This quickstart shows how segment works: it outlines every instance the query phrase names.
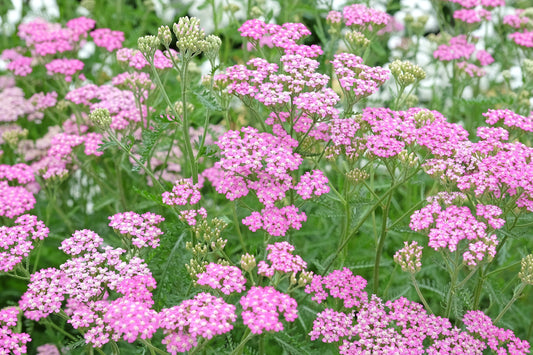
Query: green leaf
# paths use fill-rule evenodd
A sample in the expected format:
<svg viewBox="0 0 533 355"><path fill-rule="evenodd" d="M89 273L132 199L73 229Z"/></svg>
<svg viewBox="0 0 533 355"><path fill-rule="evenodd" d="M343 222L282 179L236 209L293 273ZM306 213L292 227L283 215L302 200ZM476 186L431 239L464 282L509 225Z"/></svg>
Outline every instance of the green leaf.
<svg viewBox="0 0 533 355"><path fill-rule="evenodd" d="M203 106L207 109L211 111L220 111L223 109L222 108L218 103L216 99L213 95L212 93L207 90L203 90L202 92L195 90L193 92L194 94Z"/></svg>

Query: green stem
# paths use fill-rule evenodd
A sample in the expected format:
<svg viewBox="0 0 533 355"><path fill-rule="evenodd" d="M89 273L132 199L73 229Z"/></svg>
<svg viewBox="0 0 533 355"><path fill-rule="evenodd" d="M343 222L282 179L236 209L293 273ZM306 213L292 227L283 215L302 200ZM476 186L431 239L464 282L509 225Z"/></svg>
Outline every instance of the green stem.
<svg viewBox="0 0 533 355"><path fill-rule="evenodd" d="M493 324L497 324L499 321L508 310L513 304L520 296L526 285L526 284L522 282L519 287L514 293L512 298L494 320Z"/></svg>
<svg viewBox="0 0 533 355"><path fill-rule="evenodd" d="M388 216L390 208L392 197L392 192L388 196L387 201L385 205L382 209L383 210L382 223L381 233L379 238L379 242L377 247L375 260L374 273L373 293L377 294L379 283L380 262L387 233L388 233L387 224Z"/></svg>
<svg viewBox="0 0 533 355"><path fill-rule="evenodd" d="M393 185L380 197L378 201L367 210L361 218L359 222L351 231L347 238L341 241L337 249L336 253L332 259L325 268L324 272L326 274L335 261L340 253L346 246L353 237L357 234L359 230L366 221L366 220L381 204L388 196L388 195L393 193L397 188L412 177L418 173L418 169L407 176L404 180L397 182Z"/></svg>
<svg viewBox="0 0 533 355"><path fill-rule="evenodd" d="M180 72L182 87L182 96L183 118L182 132L183 134L185 146L185 154L188 158L190 172L192 176L193 184L198 184L198 168L197 163L195 159L192 147L190 140L189 129L189 123L188 116L186 92L187 92L188 76L187 78L188 70L189 58L183 58L183 65Z"/></svg>
<svg viewBox="0 0 533 355"><path fill-rule="evenodd" d="M247 253L247 251L244 239L242 233L240 229L240 225L237 217L236 202L237 201L233 201L232 205L233 213L233 220L235 225L235 229L237 233L244 253Z"/></svg>
<svg viewBox="0 0 533 355"><path fill-rule="evenodd" d="M231 353L231 355L237 355L242 354L242 351L245 345L255 334L251 332L249 328L247 328L240 343Z"/></svg>
<svg viewBox="0 0 533 355"><path fill-rule="evenodd" d="M420 299L424 305L426 309L430 314L434 314L434 313L421 292L415 277L414 278L414 274L410 274L411 280Z"/></svg>
<svg viewBox="0 0 533 355"><path fill-rule="evenodd" d="M45 319L45 325L50 326L67 337L72 340L76 340L76 337L66 331L62 328L58 326L54 323L51 321L47 319Z"/></svg>
<svg viewBox="0 0 533 355"><path fill-rule="evenodd" d="M151 353L152 355L155 351L155 353L163 355L168 355L168 353L158 348L151 344L152 343L148 340L140 339L140 342L147 346Z"/></svg>

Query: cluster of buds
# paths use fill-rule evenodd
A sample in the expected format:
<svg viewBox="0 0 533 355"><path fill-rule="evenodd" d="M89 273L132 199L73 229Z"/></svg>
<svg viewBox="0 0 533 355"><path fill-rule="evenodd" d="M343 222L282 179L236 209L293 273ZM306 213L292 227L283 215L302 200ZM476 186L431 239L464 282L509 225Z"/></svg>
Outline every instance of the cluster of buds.
<svg viewBox="0 0 533 355"><path fill-rule="evenodd" d="M14 129L10 130L7 130L3 132L2 137L3 141L7 143L11 148L15 149L18 145L19 142L24 139L28 136L28 130L26 129Z"/></svg>
<svg viewBox="0 0 533 355"><path fill-rule="evenodd" d="M89 114L89 120L99 128L103 130L104 130L108 129L112 121L109 110L104 108L98 108L94 110Z"/></svg>
<svg viewBox="0 0 533 355"><path fill-rule="evenodd" d="M355 185L369 178L369 174L365 171L357 168L351 170L345 174L347 179Z"/></svg>
<svg viewBox="0 0 533 355"><path fill-rule="evenodd" d="M175 101L174 108L175 112L180 116L182 116L184 112L183 102L181 101L177 101L176 103ZM194 110L194 106L192 103L188 102L186 104L186 109L188 113L190 113Z"/></svg>
<svg viewBox="0 0 533 355"><path fill-rule="evenodd" d="M158 29L158 33L157 37L159 40L161 44L162 44L168 49L172 41L172 35L171 31L169 27L165 25L166 26L162 26Z"/></svg>
<svg viewBox="0 0 533 355"><path fill-rule="evenodd" d="M256 266L257 264L254 256L247 253L241 256L241 259L240 264L242 269L247 272L251 272Z"/></svg>
<svg viewBox="0 0 533 355"><path fill-rule="evenodd" d="M150 35L146 35L148 36L143 36L138 38L138 48L140 52L144 55L148 62L152 62L156 51L160 45L160 41L158 37L156 36Z"/></svg>
<svg viewBox="0 0 533 355"><path fill-rule="evenodd" d="M312 280L315 275L312 271L301 271L297 280L296 281L295 273L291 274L291 278L290 281L291 285L297 284L298 287L303 287L311 283Z"/></svg>
<svg viewBox="0 0 533 355"><path fill-rule="evenodd" d="M194 279L198 273L205 272L205 266L209 262L205 261L210 253L219 254L222 252L228 240L221 238L221 233L228 225L217 217L210 220L204 219L191 227L194 234L196 243L188 242L186 244L186 249L190 251L194 256L186 266L187 269L192 278ZM227 261L219 260L216 264L227 265Z"/></svg>
<svg viewBox="0 0 533 355"><path fill-rule="evenodd" d="M420 271L421 267L421 260L423 247L418 245L418 244L415 240L409 244L406 240L404 243L404 247L396 252L394 256L394 260L397 264L401 266L403 272L408 272L414 274Z"/></svg>
<svg viewBox="0 0 533 355"><path fill-rule="evenodd" d="M415 18L410 14L406 14L405 19L404 17L405 26L406 26L408 30L412 31L414 34L419 36L423 34L426 24L429 19L428 15L423 15L416 18Z"/></svg>
<svg viewBox="0 0 533 355"><path fill-rule="evenodd" d="M426 110L422 110L413 115L413 119L414 119L416 123L416 127L419 128L426 125L434 122L435 121L435 117L431 111Z"/></svg>
<svg viewBox="0 0 533 355"><path fill-rule="evenodd" d="M533 254L529 254L521 260L521 270L518 275L521 280L524 284L533 285Z"/></svg>
<svg viewBox="0 0 533 355"><path fill-rule="evenodd" d="M417 166L419 160L417 155L413 152L409 154L406 150L402 150L398 155L398 159L404 164L408 167L411 168Z"/></svg>
<svg viewBox="0 0 533 355"><path fill-rule="evenodd" d="M351 53L358 55L362 55L364 51L369 45L371 41L362 33L357 31L348 31L345 35L345 42Z"/></svg>
<svg viewBox="0 0 533 355"><path fill-rule="evenodd" d="M177 38L176 46L177 46L182 56L190 58L204 52L208 55L215 56L219 49L221 44L220 39L214 35L206 36L204 31L200 26L200 22L198 18L192 17L190 18L186 16L179 19L178 23L173 25L173 31ZM162 36L166 31L164 29Z"/></svg>
<svg viewBox="0 0 533 355"><path fill-rule="evenodd" d="M406 61L395 60L390 64L389 69L400 87L404 88L419 81L424 79L426 77L426 73L421 67L410 62Z"/></svg>

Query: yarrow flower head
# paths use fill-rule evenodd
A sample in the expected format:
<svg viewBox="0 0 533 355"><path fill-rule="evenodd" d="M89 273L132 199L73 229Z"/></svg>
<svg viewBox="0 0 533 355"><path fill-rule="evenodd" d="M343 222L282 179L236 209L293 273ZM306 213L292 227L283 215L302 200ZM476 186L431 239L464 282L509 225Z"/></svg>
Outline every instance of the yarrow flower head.
<svg viewBox="0 0 533 355"><path fill-rule="evenodd" d="M389 71L380 67L370 67L364 64L362 58L349 53L335 54L334 59L331 63L341 86L346 92L354 95L357 100L375 93L384 82L389 79Z"/></svg>
<svg viewBox="0 0 533 355"><path fill-rule="evenodd" d="M213 296L208 293L200 293L192 299L183 301L180 305L166 309L162 309L159 315L160 319L159 328L162 328L165 336L161 342L166 345L168 353L175 355L179 352L189 351L193 347L198 345L198 338L201 337L208 340L215 336L229 332L233 327L232 323L236 321L235 306L225 303L223 299Z"/></svg>
<svg viewBox="0 0 533 355"><path fill-rule="evenodd" d="M306 285L305 292L309 294L313 294L312 299L318 303L323 302L329 296L343 300L344 304L344 307L349 308L357 307L367 300L367 293L363 289L367 286L367 281L359 275L353 275L352 271L345 267L343 270L335 270L326 276L315 275L310 285Z"/></svg>
<svg viewBox="0 0 533 355"><path fill-rule="evenodd" d="M110 222L109 226L115 229L118 233L126 235L131 238L131 243L138 248L141 248L149 246L155 248L159 246L159 236L164 233L156 225L164 221L164 218L159 215L149 212L140 215L134 212L125 212L123 213L119 213L109 217Z"/></svg>
<svg viewBox="0 0 533 355"><path fill-rule="evenodd" d="M182 206L185 205L194 205L200 201L201 197L200 191L201 187L201 183L193 184L191 177L186 179L181 179L176 181L174 186L171 192L165 192L162 194L163 202L164 203L171 206L178 205Z"/></svg>
<svg viewBox="0 0 533 355"><path fill-rule="evenodd" d="M208 263L205 268L205 272L197 274L198 280L195 282L199 285L205 285L214 289L218 289L224 294L228 295L234 292L240 293L244 291L245 289L246 280L242 274L242 271L238 268L234 266L229 266L212 263Z"/></svg>
<svg viewBox="0 0 533 355"><path fill-rule="evenodd" d="M278 332L284 329L283 325L279 318L282 314L286 321L292 322L296 320L298 316L297 307L297 302L288 295L280 292L276 290L271 286L264 287L254 286L248 292L245 296L241 298L240 303L243 309L242 316L244 324L247 325L253 334L261 334L265 331Z"/></svg>
<svg viewBox="0 0 533 355"><path fill-rule="evenodd" d="M264 261L260 261L258 264L258 274L269 277L272 277L276 271L283 273L290 273L294 275L298 272L305 270L308 264L298 255L293 255L292 253L296 248L287 242L278 242L273 244L267 245L266 249L268 250L267 260L271 261L271 265L269 265Z"/></svg>
<svg viewBox="0 0 533 355"><path fill-rule="evenodd" d="M30 335L26 333L19 333L16 329L19 322L19 318L18 316L20 311L18 307L7 307L0 310L0 351L4 354L10 354L19 355L27 353L27 349L26 344L31 341Z"/></svg>
<svg viewBox="0 0 533 355"><path fill-rule="evenodd" d="M421 270L421 260L423 247L418 245L416 241L409 243L406 240L404 243L404 247L396 252L394 256L394 261L401 266L403 272L408 272L414 274Z"/></svg>
<svg viewBox="0 0 533 355"><path fill-rule="evenodd" d="M263 229L272 236L285 236L286 232L291 228L299 230L302 226L302 222L306 222L307 218L305 212L298 213L298 208L292 204L281 208L273 207L267 207L259 212L255 211L249 216L243 219L242 223L248 226L250 230L254 232L259 229Z"/></svg>

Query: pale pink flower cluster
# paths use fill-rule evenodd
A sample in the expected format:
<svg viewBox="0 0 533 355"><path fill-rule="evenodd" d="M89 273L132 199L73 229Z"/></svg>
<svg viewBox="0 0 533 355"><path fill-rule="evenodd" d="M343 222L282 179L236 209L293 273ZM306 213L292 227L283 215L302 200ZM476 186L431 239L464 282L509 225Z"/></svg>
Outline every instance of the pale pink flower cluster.
<svg viewBox="0 0 533 355"><path fill-rule="evenodd" d="M149 212L140 215L131 211L129 212L119 213L109 217L110 222L107 224L120 234L124 234L129 238L131 238L131 243L138 248L148 247L157 248L159 245L159 236L163 234L162 230L159 227L155 226L165 220L162 216Z"/></svg>
<svg viewBox="0 0 533 355"><path fill-rule="evenodd" d="M202 186L200 183L194 184L193 185L192 178L187 178L183 179L180 179L176 181L171 192L163 192L162 197L162 202L170 206L179 205L193 205L199 202L201 198L200 190Z"/></svg>
<svg viewBox="0 0 533 355"><path fill-rule="evenodd" d="M353 28L359 31L363 31L367 30L374 31L384 27L388 24L393 21L393 17L385 12L367 7L363 4L353 4L355 5L350 5L343 8L342 13L345 25Z"/></svg>
<svg viewBox="0 0 533 355"><path fill-rule="evenodd" d="M408 272L414 274L420 271L422 265L421 260L423 247L418 245L416 241L409 243L406 241L404 241L404 247L396 252L393 258L396 263L401 266L403 272Z"/></svg>
<svg viewBox="0 0 533 355"><path fill-rule="evenodd" d="M494 58L486 51L481 49L477 50L473 43L469 43L465 34L450 38L449 44L441 44L433 53L434 58L444 62L447 62L455 60L463 60L460 62L456 63L459 69L463 71L471 77L480 77L485 75L485 71L480 66L486 66L494 62ZM475 52L475 60L479 65L469 62L473 60L471 57ZM459 10L462 11L475 11L473 10Z"/></svg>
<svg viewBox="0 0 533 355"><path fill-rule="evenodd" d="M263 229L272 236L285 236L287 231L291 228L299 230L302 226L302 222L306 222L307 218L305 212L298 213L298 209L295 205L291 205L280 208L274 206L266 207L259 212L255 211L249 216L243 219L242 222L244 225L248 226L250 230L254 232L259 229Z"/></svg>
<svg viewBox="0 0 533 355"><path fill-rule="evenodd" d="M13 218L22 214L27 211L32 210L36 202L34 195L25 188L21 186L10 186L7 181L0 181L0 216L4 216L9 218Z"/></svg>
<svg viewBox="0 0 533 355"><path fill-rule="evenodd" d="M149 63L144 56L139 50L127 48L122 48L117 51L117 61L124 63L133 68L139 70L149 66ZM161 70L166 69L172 68L173 64L170 56L177 57L177 53L175 50L171 49L163 51L157 49L154 54L153 63L154 67Z"/></svg>
<svg viewBox="0 0 533 355"><path fill-rule="evenodd" d="M125 88L133 92L137 97L142 97L147 100L148 91L153 91L156 87L147 73L141 72L135 72L131 73L127 72L124 72L112 78L112 84L117 87L121 88Z"/></svg>
<svg viewBox="0 0 533 355"><path fill-rule="evenodd" d="M179 305L166 309L162 309L159 314L160 320L159 327L163 329L165 336L161 342L166 345L168 353L175 355L179 352L184 352L188 351L198 344L198 338L201 337L208 340L215 336L229 332L233 327L232 323L236 321L235 306L225 303L223 299L213 296L208 293L200 293L192 299L186 300Z"/></svg>
<svg viewBox="0 0 533 355"><path fill-rule="evenodd" d="M93 31L90 34L96 46L104 48L108 51L111 52L116 49L122 48L122 44L125 39L123 31L114 31L107 28L101 28Z"/></svg>
<svg viewBox="0 0 533 355"><path fill-rule="evenodd" d="M491 8L499 7L501 6L505 6L505 0L447 0L447 1L455 3L463 7L468 8L473 8L480 5L484 7Z"/></svg>
<svg viewBox="0 0 533 355"><path fill-rule="evenodd" d="M27 353L27 349L26 344L31 341L30 335L26 333L16 333L16 329L18 324L18 317L19 311L18 307L7 307L0 310L0 353L18 355Z"/></svg>
<svg viewBox="0 0 533 355"><path fill-rule="evenodd" d="M38 18L29 22L23 23L18 27L18 36L25 41L27 46L31 48L32 56L44 56L71 51L78 49L80 45L80 41L87 37L87 32L94 27L96 21L83 17L68 21L66 28L57 23L50 23L42 19Z"/></svg>
<svg viewBox="0 0 533 355"><path fill-rule="evenodd" d="M195 282L199 285L205 285L218 290L227 295L229 295L234 292L240 293L244 291L245 289L246 280L242 274L242 270L234 266L228 266L214 263L210 263L205 266L206 271L198 274L197 275L198 280Z"/></svg>
<svg viewBox="0 0 533 355"><path fill-rule="evenodd" d="M389 79L389 71L380 67L371 67L364 64L362 58L350 53L340 53L335 55L334 56L334 60L331 61L332 66L342 88L348 92L353 94L357 99L363 98L375 93L384 82Z"/></svg>
<svg viewBox="0 0 533 355"><path fill-rule="evenodd" d="M67 59L64 58L60 59L55 59L45 65L48 75L52 75L57 74L64 75L64 80L67 82L71 82L73 77L76 73L84 68L84 63L77 59ZM81 74L77 76L80 80L84 80L86 78Z"/></svg>
<svg viewBox="0 0 533 355"><path fill-rule="evenodd" d="M244 324L249 327L253 334L261 334L265 331L279 332L284 329L283 325L280 320L280 315L283 315L285 320L289 322L295 321L298 317L297 302L287 294L282 293L276 290L271 286L264 287L254 286L248 292L245 296L241 298L240 303L243 309L242 316Z"/></svg>
<svg viewBox="0 0 533 355"><path fill-rule="evenodd" d="M500 328L494 325L491 319L481 311L467 311L463 318L463 322L465 325L467 330L483 339L491 350L495 351L499 354L520 354L529 353L529 343L516 337L512 330Z"/></svg>
<svg viewBox="0 0 533 355"><path fill-rule="evenodd" d="M463 331L455 326L447 319L427 313L421 304L410 301L403 297L395 300L385 302L375 295L365 298L350 313L340 312L327 308L318 314L313 324L313 329L309 334L312 340L320 339L324 343L343 342L339 347L340 354L352 355L369 353L376 354L464 354L471 353L480 354L488 348L502 354L524 354L529 353L529 343L516 337L512 331L499 328L493 325L491 319L479 311L468 311L462 319L468 331Z"/></svg>
<svg viewBox="0 0 533 355"><path fill-rule="evenodd" d="M451 38L448 45L444 44L440 45L437 50L433 52L433 57L442 61L449 61L461 59L469 59L476 49L474 44L468 42L466 35L459 35Z"/></svg>
<svg viewBox="0 0 533 355"><path fill-rule="evenodd" d="M32 65L33 61L33 58L19 55L8 63L6 67L8 70L12 71L14 75L19 76L26 76L33 71ZM5 56L2 56L2 59L6 60Z"/></svg>
<svg viewBox="0 0 533 355"><path fill-rule="evenodd" d="M367 281L359 275L353 275L352 271L346 267L341 270L335 270L326 276L316 275L313 278L310 284L305 287L305 292L309 294L313 294L312 299L318 303L322 303L329 296L343 300L344 307L349 308L357 307L367 301L367 293L363 289L367 286Z"/></svg>
<svg viewBox="0 0 533 355"><path fill-rule="evenodd" d="M328 183L330 182L321 170L316 169L311 172L307 172L300 177L300 181L295 187L296 192L305 200L313 197L328 193L330 190Z"/></svg>
<svg viewBox="0 0 533 355"><path fill-rule="evenodd" d="M103 243L103 239L96 233L92 231L87 229L78 230L73 233L71 238L68 238L62 241L61 245L58 249L69 255L74 256L78 255L82 253L92 253L97 252L98 247L100 247Z"/></svg>
<svg viewBox="0 0 533 355"><path fill-rule="evenodd" d="M34 172L31 167L26 164L22 163L11 165L4 164L0 164L0 180L14 181L16 180L18 184L25 184L30 183L35 181L35 177Z"/></svg>
<svg viewBox="0 0 533 355"><path fill-rule="evenodd" d="M483 222L478 221L472 214L469 208L464 206L449 205L443 210L437 201L433 202L413 214L411 218L410 228L416 231L429 229L428 235L429 239L428 246L436 250L447 249L452 253L457 250L461 241L466 239L468 244L467 248L463 249L463 259L466 265L471 266L475 266L482 261L490 261L496 254L496 247L499 242L494 234L487 233L487 225ZM490 213L483 209L481 212L484 216Z"/></svg>
<svg viewBox="0 0 533 355"><path fill-rule="evenodd" d="M33 244L35 240L42 240L48 236L49 230L42 221L37 220L36 216L26 214L19 217L15 221L15 225L11 227L5 226L0 226L0 271L7 272L13 270L15 266L24 260L34 248Z"/></svg>
<svg viewBox="0 0 533 355"><path fill-rule="evenodd" d="M65 312L69 317L68 322L76 329L80 328L84 330L84 337L87 343L95 347L100 347L110 341L123 339L132 342L139 338L145 339L151 337L158 327L157 313L149 308L153 305L151 290L157 286L144 260L133 256L127 261L122 260L125 250L117 249L107 246L100 251L103 241L96 233L86 230L75 232L72 239L62 242L62 249L75 256L64 263L58 269L54 268L44 269L32 274L28 289L21 299L19 304L26 317L36 321L61 310L63 301L67 299ZM108 300L109 291L122 295L113 301Z"/></svg>
<svg viewBox="0 0 533 355"><path fill-rule="evenodd" d="M65 99L79 105L84 105L88 107L88 112L98 108L104 108L109 110L112 120L110 128L117 130L123 130L137 124L141 119L141 115L147 118L147 107L143 104L144 96L139 97L141 104L141 111L140 112L136 102L134 93L128 90L122 90L110 85L105 85L99 86L92 84L88 84L76 89L69 91L65 97Z"/></svg>
<svg viewBox="0 0 533 355"><path fill-rule="evenodd" d="M267 245L266 249L268 250L267 261L268 259L272 265L268 265L264 260L259 261L258 265L258 274L269 277L272 277L276 271L283 273L290 273L295 274L306 269L307 263L298 255L292 255L295 247L287 242L279 242Z"/></svg>
<svg viewBox="0 0 533 355"><path fill-rule="evenodd" d="M301 23L286 23L282 25L272 24L268 24L261 20L257 19L246 20L239 29L242 37L248 38L253 41L255 46L265 44L279 48L284 50L285 54L298 54L307 57L316 57L324 53L319 45L305 45L297 44L297 41L306 36L312 33Z"/></svg>
<svg viewBox="0 0 533 355"><path fill-rule="evenodd" d="M517 45L528 48L533 48L533 31L524 30L524 32L516 32L509 35L509 36Z"/></svg>
<svg viewBox="0 0 533 355"><path fill-rule="evenodd" d="M505 220L501 218L495 218L499 216L504 212L498 206L492 205L488 205L476 204L476 215L485 218L490 226L495 229L501 229L505 223Z"/></svg>
<svg viewBox="0 0 533 355"><path fill-rule="evenodd" d="M483 113L483 116L487 119L485 120L489 125L494 125L500 121L507 127L515 127L528 132L533 132L533 113L528 117L523 116L516 113L508 109L489 109L487 113Z"/></svg>
<svg viewBox="0 0 533 355"><path fill-rule="evenodd" d="M491 12L483 8L477 9L461 9L454 11L453 18L469 24L479 23L483 21L489 21L493 18Z"/></svg>
<svg viewBox="0 0 533 355"><path fill-rule="evenodd" d="M523 14L525 10L523 9L515 9L515 13L504 16L503 21L503 23L507 25L516 29L518 29L525 28L532 20L528 17L523 15Z"/></svg>

